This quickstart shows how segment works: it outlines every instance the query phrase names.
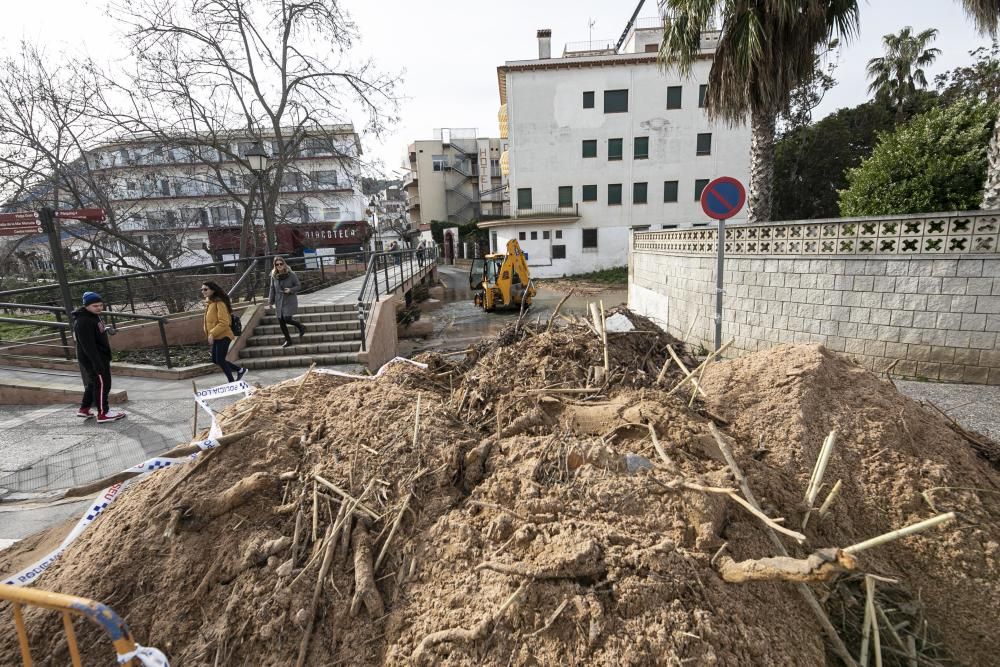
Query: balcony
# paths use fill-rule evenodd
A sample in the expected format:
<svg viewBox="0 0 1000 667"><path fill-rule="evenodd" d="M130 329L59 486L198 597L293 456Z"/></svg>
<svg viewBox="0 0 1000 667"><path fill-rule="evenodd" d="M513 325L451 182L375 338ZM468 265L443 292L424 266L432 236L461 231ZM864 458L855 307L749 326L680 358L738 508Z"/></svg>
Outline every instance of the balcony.
<svg viewBox="0 0 1000 667"><path fill-rule="evenodd" d="M539 224L549 222L574 222L580 219L578 204L569 207L549 206L540 206L528 208L511 208L510 204L504 204L500 214L483 212L479 218L481 222L480 227L502 226L504 224Z"/></svg>
<svg viewBox="0 0 1000 667"><path fill-rule="evenodd" d="M419 195L415 195L407 197L406 202L406 207L407 211L409 211L420 207L420 200Z"/></svg>

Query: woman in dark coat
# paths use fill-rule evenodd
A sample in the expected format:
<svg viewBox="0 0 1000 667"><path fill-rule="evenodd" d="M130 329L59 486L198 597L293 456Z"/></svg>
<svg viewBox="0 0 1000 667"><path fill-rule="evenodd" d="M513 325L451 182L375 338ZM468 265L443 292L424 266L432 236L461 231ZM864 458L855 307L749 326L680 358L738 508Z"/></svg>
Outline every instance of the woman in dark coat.
<svg viewBox="0 0 1000 667"><path fill-rule="evenodd" d="M305 333L305 327L299 322L294 319L298 307L297 294L301 287L300 281L282 257L275 257L273 264L273 269L271 273L268 300L269 304L273 306L285 341L281 347L287 347L293 345L288 330L288 323L297 327L300 343Z"/></svg>

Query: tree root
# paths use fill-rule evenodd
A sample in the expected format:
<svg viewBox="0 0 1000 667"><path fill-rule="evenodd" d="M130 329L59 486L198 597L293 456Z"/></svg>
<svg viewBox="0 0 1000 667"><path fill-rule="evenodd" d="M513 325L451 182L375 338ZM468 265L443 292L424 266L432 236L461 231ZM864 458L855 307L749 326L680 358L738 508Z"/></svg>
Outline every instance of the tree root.
<svg viewBox="0 0 1000 667"><path fill-rule="evenodd" d="M352 617L356 616L363 601L371 619L378 619L384 614L384 603L374 581L373 558L370 534L364 521L357 520L352 535L354 553L355 591L351 606L350 613Z"/></svg>
<svg viewBox="0 0 1000 667"><path fill-rule="evenodd" d="M790 557L774 557L745 560L738 563L726 555L719 558L717 568L724 581L731 583L744 583L754 581L785 581L809 583L829 581L842 573L856 568L856 558L836 548L820 549L803 560Z"/></svg>
<svg viewBox="0 0 1000 667"><path fill-rule="evenodd" d="M264 472L258 472L244 478L224 491L197 504L193 509L196 516L206 521L223 515L244 504L253 496L262 491L275 487L278 483L277 477L272 474Z"/></svg>
<svg viewBox="0 0 1000 667"><path fill-rule="evenodd" d="M433 646L446 642L472 642L485 638L490 630L527 589L531 582L525 581L518 588L501 606L498 610L475 625L472 629L458 628L453 628L432 633L424 637L411 656L411 663L420 664L425 658L426 652Z"/></svg>

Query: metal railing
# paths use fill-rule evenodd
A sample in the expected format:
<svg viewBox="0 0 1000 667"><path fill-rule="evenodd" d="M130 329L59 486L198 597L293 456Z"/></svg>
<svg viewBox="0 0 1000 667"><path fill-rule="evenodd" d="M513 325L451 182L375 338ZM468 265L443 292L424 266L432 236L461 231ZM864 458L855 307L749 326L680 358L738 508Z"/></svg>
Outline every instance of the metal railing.
<svg viewBox="0 0 1000 667"><path fill-rule="evenodd" d="M512 211L514 218L547 217L579 217L579 204L576 203L569 206L538 206L527 208L514 208Z"/></svg>
<svg viewBox="0 0 1000 667"><path fill-rule="evenodd" d="M33 663L23 611L23 606L32 606L61 613L71 664L75 667L82 666L81 656L73 623L75 617L86 618L104 631L120 658L132 655L138 648L126 623L113 609L102 603L85 598L4 584L0 584L0 599L11 604L16 632L23 664L30 667ZM131 658L118 664L131 666L136 664L136 660Z"/></svg>
<svg viewBox="0 0 1000 667"><path fill-rule="evenodd" d="M360 252L336 255L323 255L296 257L281 255L269 255L237 260L247 266L227 291L235 303L239 298L246 302L257 302L258 298L266 300L269 287L269 277L275 257L282 257L288 266L297 273L302 284L301 295L340 281L334 279L340 277L346 279L360 275L365 270L370 252Z"/></svg>
<svg viewBox="0 0 1000 667"><path fill-rule="evenodd" d="M596 39L592 40L575 42L567 42L564 47L563 55L574 54L578 55L582 54L593 53L613 52L615 47L615 40L611 39Z"/></svg>
<svg viewBox="0 0 1000 667"><path fill-rule="evenodd" d="M248 259L235 259L189 266L72 281L68 284L75 297L85 291L95 291L100 293L106 305L117 312L126 311L158 316L187 311L202 300L198 288L204 280L213 280L229 293L249 265L258 267L258 273L269 271L273 255ZM358 275L364 270L367 258L364 252L346 255L303 257L283 257L300 273L304 292L325 285L331 275L349 271L346 265L356 264L355 270ZM0 301L53 306L62 302L59 284L51 284L0 291ZM241 286L246 292L247 286L258 287L261 282L248 277Z"/></svg>
<svg viewBox="0 0 1000 667"><path fill-rule="evenodd" d="M67 360L73 359L72 349L69 344L67 334L72 325L61 321L64 309L59 307L38 305L10 303L0 303L0 310L22 310L54 313L57 321L34 320L21 318L0 317L0 322L30 326L54 328L58 330L62 344L58 346L42 342L35 342L30 340L12 341L0 340L4 347L0 349L0 356L12 356L17 352L6 352L7 347L61 347ZM173 367L166 335L165 325L168 319L164 317L110 311L106 310L101 315L111 323L111 333L117 333L116 319L127 319L157 322L163 352L167 369Z"/></svg>
<svg viewBox="0 0 1000 667"><path fill-rule="evenodd" d="M362 352L366 350L366 336L368 319L373 306L382 296L391 294L409 279L419 274L436 263L438 258L438 249L435 245L424 248L408 249L399 251L373 253L369 259L364 279L358 297L357 311L361 329Z"/></svg>

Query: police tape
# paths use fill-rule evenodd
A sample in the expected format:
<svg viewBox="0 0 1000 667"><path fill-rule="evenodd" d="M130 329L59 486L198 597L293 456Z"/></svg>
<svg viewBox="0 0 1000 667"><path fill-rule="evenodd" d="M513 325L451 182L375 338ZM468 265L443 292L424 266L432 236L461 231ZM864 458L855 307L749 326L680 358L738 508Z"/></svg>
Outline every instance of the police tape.
<svg viewBox="0 0 1000 667"><path fill-rule="evenodd" d="M191 458L169 458L155 457L129 469L124 472L140 472L137 476L106 488L97 495L91 505L56 549L26 568L4 580L3 583L10 585L28 585L32 583L60 559L67 548L119 497L135 483L152 473L173 465L187 463Z"/></svg>
<svg viewBox="0 0 1000 667"><path fill-rule="evenodd" d="M184 458L170 458L154 457L125 471L142 473L137 476L109 487L99 493L92 504L71 531L57 548L25 569L5 579L3 583L11 585L30 585L60 559L65 551L109 506L129 488L158 470L174 465L186 463L198 457L197 453ZM211 425L208 438L197 443L201 452L218 446L218 439L222 434L215 413L208 404L209 400L243 393L245 398L253 394L257 388L242 380L195 392L194 399L211 416ZM425 370L428 365L400 357L395 357L384 365L375 375L358 375L330 369L316 368L313 372L360 380L374 380L382 376L391 364L407 363Z"/></svg>
<svg viewBox="0 0 1000 667"><path fill-rule="evenodd" d="M410 359L402 357L395 357L383 365L374 375L361 375L348 373L331 369L317 368L312 371L316 373L330 375L352 379L369 380L373 380L379 378L388 370L391 365L398 363L406 363L424 370L428 368L428 364L414 361ZM298 376L297 380L304 376Z"/></svg>

